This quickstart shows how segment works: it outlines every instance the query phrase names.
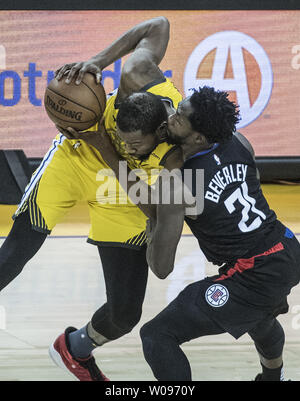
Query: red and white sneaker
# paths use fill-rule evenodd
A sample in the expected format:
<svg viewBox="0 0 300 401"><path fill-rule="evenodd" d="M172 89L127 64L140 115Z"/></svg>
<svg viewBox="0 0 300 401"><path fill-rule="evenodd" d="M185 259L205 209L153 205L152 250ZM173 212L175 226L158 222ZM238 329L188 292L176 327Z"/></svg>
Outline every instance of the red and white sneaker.
<svg viewBox="0 0 300 401"><path fill-rule="evenodd" d="M95 358L91 355L89 358L85 359L74 358L71 354L68 339L68 334L78 329L70 327L65 330L65 333L61 334L49 348L49 354L52 359L56 365L69 372L75 378L80 381L110 381L101 371L96 364Z"/></svg>

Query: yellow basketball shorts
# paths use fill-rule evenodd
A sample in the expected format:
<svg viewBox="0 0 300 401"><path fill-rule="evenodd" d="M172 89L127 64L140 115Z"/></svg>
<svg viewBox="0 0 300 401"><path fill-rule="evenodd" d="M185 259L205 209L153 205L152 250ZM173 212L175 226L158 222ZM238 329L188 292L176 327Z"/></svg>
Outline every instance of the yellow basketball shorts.
<svg viewBox="0 0 300 401"><path fill-rule="evenodd" d="M89 209L91 227L89 233L88 242L103 246L120 246L138 249L146 242L145 228L147 218L139 208L130 201L125 192L120 186L112 171L102 158L100 153L83 141L69 140L60 133L55 139L51 147L39 167L32 176L31 180L27 186L19 206L13 218L28 209L33 229L50 234L53 228L78 201L86 201Z"/></svg>

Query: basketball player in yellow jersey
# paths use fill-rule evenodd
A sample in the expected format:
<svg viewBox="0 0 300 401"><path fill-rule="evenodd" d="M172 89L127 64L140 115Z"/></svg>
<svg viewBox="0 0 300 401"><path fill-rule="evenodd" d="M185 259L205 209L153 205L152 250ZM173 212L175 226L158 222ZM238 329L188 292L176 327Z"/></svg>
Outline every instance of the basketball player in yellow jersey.
<svg viewBox="0 0 300 401"><path fill-rule="evenodd" d="M52 146L33 176L25 191L23 198L14 216L15 220L12 229L0 250L0 290L12 281L22 270L25 265L37 252L54 226L77 201L86 201L89 207L91 222L89 241L97 246L100 255L105 278L107 301L92 317L91 321L81 329L67 328L64 334L60 335L50 348L50 355L58 365L68 370L78 379L84 381L103 381L107 379L97 366L92 355L93 349L130 332L140 319L147 281L148 269L146 258L145 231L146 217L140 209L128 200L126 193L116 190L123 200L115 204L109 203L105 191L101 191L104 171L106 175L109 168L98 150L83 140L73 140L61 132L55 139ZM172 113L181 99L181 95L169 80L165 79L158 66L165 53L169 37L169 23L163 16L143 22L132 28L104 50L87 62L66 65L58 71L57 78L70 80L75 75L79 85L84 72L91 72L95 74L95 79L99 80L103 69L124 55L132 53L123 66L119 89L108 98L105 114L105 127L116 148L131 167L135 166L147 169L164 167L170 170L182 166L181 151L164 143L163 128L168 114ZM157 95L166 105L166 114L155 120L144 118L145 126L140 128L145 134L144 141L125 147L116 134L115 121L120 103L129 95L139 91L148 91ZM156 107L154 100L151 107Z"/></svg>

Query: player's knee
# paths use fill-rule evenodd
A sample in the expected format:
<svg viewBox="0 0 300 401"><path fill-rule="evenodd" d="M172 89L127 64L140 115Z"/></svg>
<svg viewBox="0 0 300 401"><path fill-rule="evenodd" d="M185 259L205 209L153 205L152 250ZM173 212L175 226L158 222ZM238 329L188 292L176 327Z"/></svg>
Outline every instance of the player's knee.
<svg viewBox="0 0 300 401"><path fill-rule="evenodd" d="M144 339L153 337L154 331L154 330L152 326L151 322L148 322L141 327L140 332L140 336L143 342Z"/></svg>
<svg viewBox="0 0 300 401"><path fill-rule="evenodd" d="M141 327L140 332L140 336L143 346L143 348L145 356L150 355L152 354L154 349L158 349L157 345L160 344L159 337L159 331L155 329L154 324L153 326L152 322L148 322Z"/></svg>
<svg viewBox="0 0 300 401"><path fill-rule="evenodd" d="M175 345L177 346L179 345L177 339L165 330L162 325L161 327L155 319L143 325L140 330L140 336L142 343L144 355L146 359L149 363L152 361L159 360L162 354L171 348Z"/></svg>
<svg viewBox="0 0 300 401"><path fill-rule="evenodd" d="M164 331L162 327L160 327L155 320L153 320L143 325L140 330L140 335L144 348L149 349L150 349L154 346L158 350L159 346L170 341L171 341L171 337L166 333Z"/></svg>

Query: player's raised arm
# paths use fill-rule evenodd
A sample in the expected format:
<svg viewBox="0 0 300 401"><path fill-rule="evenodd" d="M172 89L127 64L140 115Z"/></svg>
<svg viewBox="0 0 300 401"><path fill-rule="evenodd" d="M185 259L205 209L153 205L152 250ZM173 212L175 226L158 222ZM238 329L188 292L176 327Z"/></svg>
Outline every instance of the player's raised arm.
<svg viewBox="0 0 300 401"><path fill-rule="evenodd" d="M85 73L90 72L96 76L96 80L100 82L102 70L120 58L130 53L133 53L124 66L122 74L126 75L127 79L132 77L133 73L138 79L138 75L144 76L146 80L150 79L154 79L161 73L157 67L164 56L169 40L169 21L164 17L157 17L138 24L126 32L109 46L98 54L87 61L83 62L66 64L56 72L57 79L61 79L65 74L66 78L66 82L70 82L78 72L76 83L80 83ZM136 84L140 89L143 85L143 80L140 79Z"/></svg>
<svg viewBox="0 0 300 401"><path fill-rule="evenodd" d="M153 80L164 77L158 66L165 55L169 39L169 23L167 19L163 17L159 17L145 22L139 26L138 25L134 35L138 39L132 53L123 66L121 78L120 88L124 93L128 95L133 92L139 90Z"/></svg>

